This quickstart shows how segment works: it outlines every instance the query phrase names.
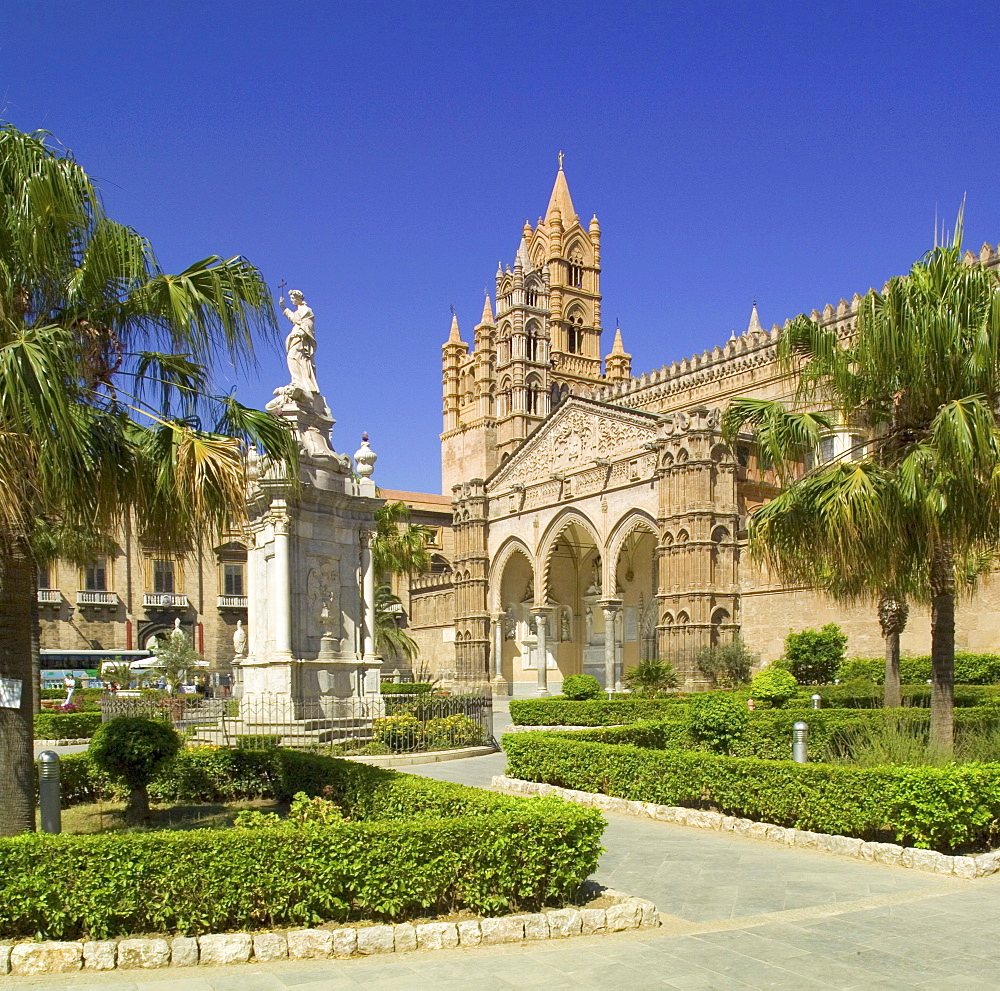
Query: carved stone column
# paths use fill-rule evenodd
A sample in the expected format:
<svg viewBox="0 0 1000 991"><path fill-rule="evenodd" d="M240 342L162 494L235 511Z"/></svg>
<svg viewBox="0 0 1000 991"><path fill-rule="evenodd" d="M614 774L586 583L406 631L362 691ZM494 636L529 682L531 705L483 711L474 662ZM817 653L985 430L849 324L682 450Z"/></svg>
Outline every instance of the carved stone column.
<svg viewBox="0 0 1000 991"><path fill-rule="evenodd" d="M272 604L274 620L274 650L275 654L291 657L292 634L291 623L290 519L286 518L277 518L274 522L274 559L273 563L275 578L273 589L275 598Z"/></svg>
<svg viewBox="0 0 1000 991"><path fill-rule="evenodd" d="M366 660L374 658L375 654L375 579L371 543L374 532L366 530L361 532L361 570L363 601L362 652Z"/></svg>
<svg viewBox="0 0 1000 991"><path fill-rule="evenodd" d="M621 600L603 600L601 604L605 622L604 654L605 658L605 690L609 692L614 691L618 685L617 675L615 624L616 616L622 605Z"/></svg>
<svg viewBox="0 0 1000 991"><path fill-rule="evenodd" d="M494 695L508 695L507 683L503 675L502 662L503 651L505 614L501 612L493 615L493 662L494 674L492 685Z"/></svg>
<svg viewBox="0 0 1000 991"><path fill-rule="evenodd" d="M548 616L548 609L531 610L536 626L536 634L537 640L535 649L537 668L537 695L546 696L550 694L547 681L547 665L548 655L546 639Z"/></svg>

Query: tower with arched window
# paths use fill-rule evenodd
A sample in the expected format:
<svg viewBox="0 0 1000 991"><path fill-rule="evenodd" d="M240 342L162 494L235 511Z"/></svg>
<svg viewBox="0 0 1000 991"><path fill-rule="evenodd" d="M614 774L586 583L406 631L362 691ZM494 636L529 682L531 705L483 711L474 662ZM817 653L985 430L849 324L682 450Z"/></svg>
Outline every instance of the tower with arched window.
<svg viewBox="0 0 1000 991"><path fill-rule="evenodd" d="M603 374L601 353L600 228L596 215L585 229L574 207L560 158L560 165L545 214L534 227L526 221L513 265L499 266L496 275L496 319L488 303L470 351L458 334L456 322L443 354L444 430L441 436L443 492L449 492L454 485L474 477L486 478L567 394L588 394L595 385L629 378L630 358L620 345L608 358L607 375Z"/></svg>

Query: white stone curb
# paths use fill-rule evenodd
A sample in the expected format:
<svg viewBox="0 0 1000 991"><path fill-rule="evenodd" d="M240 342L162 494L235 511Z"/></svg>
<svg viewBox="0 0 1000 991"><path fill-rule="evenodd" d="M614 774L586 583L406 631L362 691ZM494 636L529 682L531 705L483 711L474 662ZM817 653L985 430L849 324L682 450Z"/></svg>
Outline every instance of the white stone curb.
<svg viewBox="0 0 1000 991"><path fill-rule="evenodd" d="M744 837L768 840L796 847L813 849L861 860L969 879L984 877L1000 871L1000 849L974 856L950 856L933 851L885 843L863 841L857 838L801 830L695 809L665 806L502 776L493 776L493 788L520 795L555 796L574 803L608 812L647 818L698 828L731 832Z"/></svg>
<svg viewBox="0 0 1000 991"><path fill-rule="evenodd" d="M34 740L34 747L58 747L84 745L89 745L91 738L86 738L49 740Z"/></svg>
<svg viewBox="0 0 1000 991"><path fill-rule="evenodd" d="M602 893L616 902L607 909L565 908L525 914L447 922L387 924L329 930L307 929L278 932L213 934L196 937L127 938L122 940L0 943L0 975L29 976L85 970L148 969L202 965L213 966L292 959L317 959L512 943L586 935L598 935L640 928L656 928L662 923L654 903L605 888Z"/></svg>

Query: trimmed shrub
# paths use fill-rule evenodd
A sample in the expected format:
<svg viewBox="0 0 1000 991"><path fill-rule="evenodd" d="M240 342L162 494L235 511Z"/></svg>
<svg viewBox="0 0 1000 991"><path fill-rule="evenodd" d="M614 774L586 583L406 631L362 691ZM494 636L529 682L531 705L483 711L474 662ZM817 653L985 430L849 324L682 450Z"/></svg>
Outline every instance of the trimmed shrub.
<svg viewBox="0 0 1000 991"><path fill-rule="evenodd" d="M780 708L798 693L798 684L795 677L787 670L771 665L755 675L751 682L750 693L755 702L760 701L776 708Z"/></svg>
<svg viewBox="0 0 1000 991"><path fill-rule="evenodd" d="M850 708L877 708L883 705L883 687L861 679L837 685L818 686L811 690L822 697L824 706ZM1000 703L1000 686L972 685L956 684L954 688L955 707L962 708ZM902 704L906 706L930 708L930 686L922 683L901 686ZM808 701L803 699L801 705L808 705Z"/></svg>
<svg viewBox="0 0 1000 991"><path fill-rule="evenodd" d="M992 685L1000 683L1000 654L988 653L955 652L955 682L970 685ZM884 684L884 658L853 658L843 662L838 669L837 677L841 682L863 678L878 684ZM931 676L931 659L929 655L900 658L900 680L905 683L925 683Z"/></svg>
<svg viewBox="0 0 1000 991"><path fill-rule="evenodd" d="M101 712L75 712L76 713L44 712L34 715L34 739L79 739L91 737L101 724Z"/></svg>
<svg viewBox="0 0 1000 991"><path fill-rule="evenodd" d="M506 735L503 740L508 759L506 774L519 778L664 805L716 809L726 814L812 831L853 836L868 840L891 838L897 842L947 852L962 848L985 848L993 840L1000 813L1000 763L958 765L946 768L908 767L860 768L731 757L679 750L654 750L633 746L583 741L574 733L527 733Z"/></svg>
<svg viewBox="0 0 1000 991"><path fill-rule="evenodd" d="M798 683L808 685L829 683L835 679L837 670L844 663L844 653L848 638L837 624L829 623L818 630L806 629L796 633L791 631L786 638L783 660Z"/></svg>
<svg viewBox="0 0 1000 991"><path fill-rule="evenodd" d="M40 936L52 939L111 938L132 933L162 932L195 933L310 925L361 918L397 919L466 909L485 914L535 910L570 898L597 865L604 822L600 813L554 799L520 799L316 755L285 750L267 752L207 751L181 752L161 776L193 763L222 776L237 761L256 765L250 779L275 786L265 794L286 801L299 792L323 796L342 808L352 821L305 829L290 823L262 828L86 835L27 835L0 840L0 931L6 936ZM221 790L239 792L233 781L218 782ZM213 799L211 788L197 799Z"/></svg>
<svg viewBox="0 0 1000 991"><path fill-rule="evenodd" d="M606 694L599 681L593 675L571 675L565 678L562 684L562 694L566 699L575 701L605 699Z"/></svg>
<svg viewBox="0 0 1000 991"><path fill-rule="evenodd" d="M686 727L691 740L713 752L727 754L731 753L734 747L744 739L750 716L747 704L729 694L705 693L701 696L693 698L688 706Z"/></svg>
<svg viewBox="0 0 1000 991"><path fill-rule="evenodd" d="M424 694L431 693L435 691L434 685L427 683L405 682L381 682L381 692L383 695L392 694Z"/></svg>
<svg viewBox="0 0 1000 991"><path fill-rule="evenodd" d="M678 694L655 699L627 698L620 697L610 700L576 701L559 698L511 700L509 704L512 721L516 725L546 725L593 726L627 724L638 720L660 718L677 711L691 696Z"/></svg>
<svg viewBox="0 0 1000 991"><path fill-rule="evenodd" d="M119 717L101 725L92 738L88 751L97 766L111 776L120 780L130 788L126 819L130 823L142 822L149 818L149 799L147 787L154 775L180 750L182 743L180 736L164 722L133 717Z"/></svg>

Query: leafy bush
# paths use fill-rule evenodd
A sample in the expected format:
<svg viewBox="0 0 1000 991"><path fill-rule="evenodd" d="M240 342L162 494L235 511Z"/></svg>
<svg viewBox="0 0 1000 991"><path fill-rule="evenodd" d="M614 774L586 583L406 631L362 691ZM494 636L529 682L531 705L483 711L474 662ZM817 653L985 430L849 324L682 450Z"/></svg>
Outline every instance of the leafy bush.
<svg viewBox="0 0 1000 991"><path fill-rule="evenodd" d="M119 717L101 725L92 738L88 750L96 765L111 776L124 782L130 790L125 819L133 824L149 819L149 800L147 786L154 776L181 748L181 738L172 728L162 721L137 718Z"/></svg>
<svg viewBox="0 0 1000 991"><path fill-rule="evenodd" d="M286 823L306 828L310 827L338 825L344 821L344 813L340 807L328 798L320 796L310 797L304 792L298 792L293 797L287 818L283 818L275 813L267 813L256 810L241 810L234 819L234 828L258 828L279 825ZM333 791L329 787L323 791Z"/></svg>
<svg viewBox="0 0 1000 991"><path fill-rule="evenodd" d="M991 653L955 652L955 682L969 685L992 685L1000 683L1000 655ZM854 658L843 662L838 669L837 677L841 682L863 678L878 684L884 683L884 659ZM925 656L900 657L900 676L902 682L911 684L924 683L931 677L931 657Z"/></svg>
<svg viewBox="0 0 1000 991"><path fill-rule="evenodd" d="M693 698L687 710L687 728L689 737L695 742L716 753L730 754L735 745L744 738L750 715L747 704L732 696L705 692L702 696Z"/></svg>
<svg viewBox="0 0 1000 991"><path fill-rule="evenodd" d="M395 752L406 752L418 749L423 741L423 732L424 724L412 714L402 713L374 720L373 728L377 739Z"/></svg>
<svg viewBox="0 0 1000 991"><path fill-rule="evenodd" d="M381 682L381 691L383 695L390 694L425 694L435 692L435 686L429 683L403 682Z"/></svg>
<svg viewBox="0 0 1000 991"><path fill-rule="evenodd" d="M463 714L453 715L431 719L423 723L423 742L427 750L434 750L478 745L485 742L485 733L481 726L473 719Z"/></svg>
<svg viewBox="0 0 1000 991"><path fill-rule="evenodd" d="M754 700L763 702L778 709L796 695L798 690L798 684L796 678L790 672L771 665L755 675L751 682L750 691Z"/></svg>
<svg viewBox="0 0 1000 991"><path fill-rule="evenodd" d="M699 651L695 662L701 673L716 687L733 687L744 684L750 681L752 670L759 660L759 656L751 652L747 647L740 634L736 633L730 643L706 647Z"/></svg>
<svg viewBox="0 0 1000 991"><path fill-rule="evenodd" d="M624 684L632 692L638 695L648 697L656 697L676 687L678 683L678 678L672 663L668 661L649 659L640 662L637 666L626 672L623 677Z"/></svg>
<svg viewBox="0 0 1000 991"><path fill-rule="evenodd" d="M279 746L282 738L280 734L240 734L236 736L235 744L237 748L247 750L264 750L273 749Z"/></svg>
<svg viewBox="0 0 1000 991"><path fill-rule="evenodd" d="M556 698L511 700L509 704L513 724L542 726L555 725L585 726L617 725L635 722L635 720L660 718L675 711L686 703L690 696L677 694L654 699L628 697L609 700L577 701Z"/></svg>
<svg viewBox="0 0 1000 991"><path fill-rule="evenodd" d="M840 666L844 660L844 654L848 638L837 624L829 623L818 630L806 629L796 633L791 631L786 638L783 659L798 682L807 685L828 683L833 681Z"/></svg>
<svg viewBox="0 0 1000 991"><path fill-rule="evenodd" d="M54 939L105 938L147 932L196 933L312 925L361 918L399 919L467 909L487 915L533 910L571 898L597 865L604 822L600 813L554 799L520 799L316 755L283 750L268 753L206 748L179 753L157 780L164 790L184 790L187 800L211 800L216 792L259 794L285 801L298 792L325 797L343 809L352 821L304 829L290 823L259 828L78 835L29 834L0 840L0 933ZM79 779L93 766L88 755L73 756Z"/></svg>
<svg viewBox="0 0 1000 991"><path fill-rule="evenodd" d="M879 840L892 837L896 842L949 852L957 848L984 848L992 842L1000 814L1000 764L969 764L944 768L910 767L861 768L732 757L680 750L659 750L581 740L576 734L539 732L506 735L503 742L508 758L506 774L523 779L665 805L716 809L726 814L807 830Z"/></svg>
<svg viewBox="0 0 1000 991"><path fill-rule="evenodd" d="M823 706L853 708L875 708L883 705L883 688L869 681L858 679L838 685L817 686L813 691L821 696ZM1000 686L954 685L954 699L956 707L962 708L1000 703ZM907 707L919 707L928 708L930 704L930 686L921 683L901 686L902 704ZM802 705L809 704L803 699Z"/></svg>
<svg viewBox="0 0 1000 991"><path fill-rule="evenodd" d="M605 698L606 694L597 678L590 675L571 675L565 678L562 684L562 695L567 699L576 701L600 699Z"/></svg>
<svg viewBox="0 0 1000 991"><path fill-rule="evenodd" d="M34 716L34 739L79 739L91 737L101 724L101 712L42 712Z"/></svg>

